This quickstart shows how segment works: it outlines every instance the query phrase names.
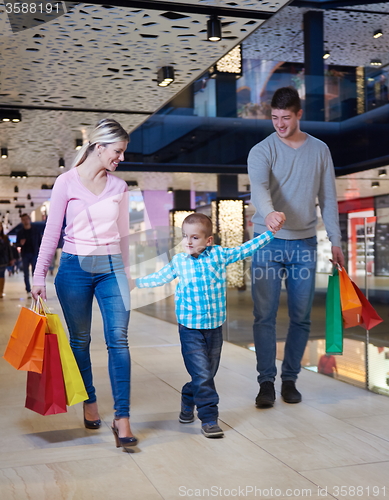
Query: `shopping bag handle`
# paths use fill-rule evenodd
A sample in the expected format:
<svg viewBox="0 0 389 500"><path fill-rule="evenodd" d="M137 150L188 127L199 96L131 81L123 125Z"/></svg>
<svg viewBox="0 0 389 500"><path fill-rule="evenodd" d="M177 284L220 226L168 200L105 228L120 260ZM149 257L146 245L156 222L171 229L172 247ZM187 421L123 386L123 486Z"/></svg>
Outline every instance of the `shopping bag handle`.
<svg viewBox="0 0 389 500"><path fill-rule="evenodd" d="M41 296L38 296L37 300L33 298L31 304L30 309L36 313L40 315L47 316L47 314L51 314L49 309L44 301Z"/></svg>

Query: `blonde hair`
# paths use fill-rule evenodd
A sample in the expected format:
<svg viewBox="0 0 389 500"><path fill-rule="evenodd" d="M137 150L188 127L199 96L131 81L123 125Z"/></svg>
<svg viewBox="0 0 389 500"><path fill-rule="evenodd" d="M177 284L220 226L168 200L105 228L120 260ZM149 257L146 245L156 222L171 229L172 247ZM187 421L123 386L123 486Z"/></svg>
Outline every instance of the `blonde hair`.
<svg viewBox="0 0 389 500"><path fill-rule="evenodd" d="M84 162L89 155L94 151L96 144L106 145L117 142L124 141L128 142L129 138L128 134L118 122L112 119L107 118L99 121L90 135L89 142L85 143L79 151L74 160L72 166L72 168L76 167Z"/></svg>

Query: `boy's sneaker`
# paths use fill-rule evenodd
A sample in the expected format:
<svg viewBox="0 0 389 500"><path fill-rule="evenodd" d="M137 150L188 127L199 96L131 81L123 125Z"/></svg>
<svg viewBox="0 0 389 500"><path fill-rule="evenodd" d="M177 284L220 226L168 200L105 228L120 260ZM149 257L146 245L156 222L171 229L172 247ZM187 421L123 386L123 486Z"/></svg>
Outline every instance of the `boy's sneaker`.
<svg viewBox="0 0 389 500"><path fill-rule="evenodd" d="M257 408L267 408L273 406L276 398L275 394L274 383L270 381L266 381L260 384L260 390L256 398L255 404Z"/></svg>
<svg viewBox="0 0 389 500"><path fill-rule="evenodd" d="M201 432L203 433L205 437L210 438L219 438L224 436L224 432L223 431L216 422L210 422L208 423L202 424Z"/></svg>
<svg viewBox="0 0 389 500"><path fill-rule="evenodd" d="M194 410L188 406L186 406L182 404L181 407L181 411L179 415L179 422L184 424L188 423L192 423L195 419L194 412Z"/></svg>

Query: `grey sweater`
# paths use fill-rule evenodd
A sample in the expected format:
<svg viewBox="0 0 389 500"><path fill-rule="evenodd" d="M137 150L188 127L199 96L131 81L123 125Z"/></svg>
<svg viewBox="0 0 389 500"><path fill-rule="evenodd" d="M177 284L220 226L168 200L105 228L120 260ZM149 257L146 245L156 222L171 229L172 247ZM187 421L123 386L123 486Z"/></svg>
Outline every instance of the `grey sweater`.
<svg viewBox="0 0 389 500"><path fill-rule="evenodd" d="M275 210L285 213L286 221L282 229L274 237L282 239L300 239L312 237L316 234L316 198L318 200L327 233L332 245L337 246L341 245L338 210L336 195L334 169L330 151L326 144L308 134L304 144L295 150L280 140L275 132L251 149L248 158L248 170L251 186L251 200L256 210L253 217L254 229L259 234L266 230L264 219L271 212Z"/></svg>

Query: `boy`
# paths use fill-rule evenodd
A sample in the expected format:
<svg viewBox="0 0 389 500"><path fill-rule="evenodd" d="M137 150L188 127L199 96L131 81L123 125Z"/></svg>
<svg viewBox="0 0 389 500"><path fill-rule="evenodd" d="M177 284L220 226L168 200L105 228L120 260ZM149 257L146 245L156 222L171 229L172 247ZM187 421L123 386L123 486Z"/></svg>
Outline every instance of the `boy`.
<svg viewBox="0 0 389 500"><path fill-rule="evenodd" d="M175 294L176 313L178 322L182 353L185 366L192 380L183 386L181 396L181 411L178 418L181 423L190 423L194 421L194 407L197 407L198 416L202 423L202 433L208 438L223 437L223 432L218 423L218 406L219 398L215 388L214 380L219 364L223 339L222 334L222 325L226 318L226 266L232 263L250 256L273 239L273 233L268 231L238 247L232 248L224 248L220 246L213 246L212 222L205 214L194 213L185 218L182 227L184 252L174 256L170 263L157 272L136 280L136 284L139 288L160 286L180 277Z"/></svg>

